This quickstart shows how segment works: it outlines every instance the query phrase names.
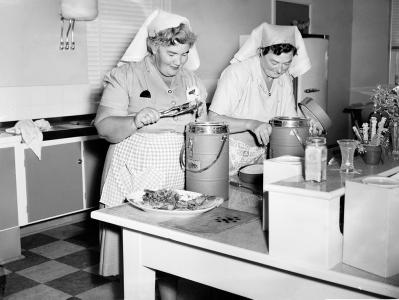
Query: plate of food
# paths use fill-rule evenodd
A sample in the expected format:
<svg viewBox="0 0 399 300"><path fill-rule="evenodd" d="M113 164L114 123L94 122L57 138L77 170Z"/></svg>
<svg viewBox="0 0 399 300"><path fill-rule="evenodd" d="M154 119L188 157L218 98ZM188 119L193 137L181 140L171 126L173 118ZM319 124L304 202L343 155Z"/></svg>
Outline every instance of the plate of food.
<svg viewBox="0 0 399 300"><path fill-rule="evenodd" d="M127 198L127 200L131 205L144 211L161 213L176 216L191 216L201 214L221 205L223 202L223 198L215 196L211 196L191 191L170 189L149 190L145 189L131 193Z"/></svg>
<svg viewBox="0 0 399 300"><path fill-rule="evenodd" d="M366 184L367 184L384 188L395 188L399 187L399 180L393 178L381 176L370 176L365 178L361 181Z"/></svg>

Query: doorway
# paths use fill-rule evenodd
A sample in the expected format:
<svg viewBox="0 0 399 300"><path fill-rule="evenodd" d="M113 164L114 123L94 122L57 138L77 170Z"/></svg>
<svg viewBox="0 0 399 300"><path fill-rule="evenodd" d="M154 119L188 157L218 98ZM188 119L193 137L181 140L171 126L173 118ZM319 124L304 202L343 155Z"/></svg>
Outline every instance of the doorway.
<svg viewBox="0 0 399 300"><path fill-rule="evenodd" d="M275 3L275 25L296 25L301 33L302 34L309 34L310 18L310 9L309 5L305 4L300 4L291 2L276 0Z"/></svg>

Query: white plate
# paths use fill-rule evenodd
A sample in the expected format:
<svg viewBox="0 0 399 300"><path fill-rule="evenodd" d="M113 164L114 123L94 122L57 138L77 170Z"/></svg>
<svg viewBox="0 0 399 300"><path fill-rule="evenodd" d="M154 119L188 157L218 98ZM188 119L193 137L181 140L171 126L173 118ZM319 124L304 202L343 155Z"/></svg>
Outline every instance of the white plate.
<svg viewBox="0 0 399 300"><path fill-rule="evenodd" d="M213 208L217 207L223 203L223 198L217 197L207 202L205 208L195 209L197 210L179 209L170 210L154 208L150 205L143 202L143 196L145 193L144 189L130 194L127 198L128 202L134 206L144 211L150 212L154 212L174 216L181 216L185 217L198 215L213 209ZM186 201L196 198L204 194L189 191L181 190L173 190L179 194L181 200Z"/></svg>
<svg viewBox="0 0 399 300"><path fill-rule="evenodd" d="M371 177L367 177L362 180L363 183L375 186L386 188L394 188L399 187L399 181L389 177L377 176L369 176Z"/></svg>

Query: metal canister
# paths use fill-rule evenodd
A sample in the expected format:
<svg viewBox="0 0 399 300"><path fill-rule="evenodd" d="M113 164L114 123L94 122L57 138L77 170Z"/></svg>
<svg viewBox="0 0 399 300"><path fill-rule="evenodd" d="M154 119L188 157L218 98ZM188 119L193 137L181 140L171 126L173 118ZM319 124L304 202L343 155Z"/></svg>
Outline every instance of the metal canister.
<svg viewBox="0 0 399 300"><path fill-rule="evenodd" d="M278 157L284 155L290 155L295 156L304 157L304 150L306 141L309 136L310 120L306 118L278 116L270 120L270 123L272 127L272 132L270 136L270 148L269 157L272 158Z"/></svg>
<svg viewBox="0 0 399 300"><path fill-rule="evenodd" d="M229 191L229 130L227 124L218 122L193 122L186 125L185 136L185 182L187 190L201 193L209 195L219 196L228 199Z"/></svg>

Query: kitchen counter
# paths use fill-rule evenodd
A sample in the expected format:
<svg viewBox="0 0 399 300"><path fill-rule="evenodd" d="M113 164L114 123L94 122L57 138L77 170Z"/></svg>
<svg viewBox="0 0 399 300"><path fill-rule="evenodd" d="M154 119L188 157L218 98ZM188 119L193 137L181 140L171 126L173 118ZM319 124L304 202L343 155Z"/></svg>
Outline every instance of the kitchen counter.
<svg viewBox="0 0 399 300"><path fill-rule="evenodd" d="M45 131L42 131L43 135L43 140L50 140L67 138L71 137L84 136L97 135L97 130L92 124L92 120L94 119L94 115L82 115L80 116L75 116L63 117L51 118L45 119L51 124L51 128ZM9 134L5 132L5 129L12 127L16 124L16 120L12 122L0 122L0 143L12 140L15 135ZM20 142L20 136L16 135L15 141Z"/></svg>
<svg viewBox="0 0 399 300"><path fill-rule="evenodd" d="M321 183L307 182L301 177L293 177L263 185L267 195L264 202L268 209L269 245L269 255L274 257L308 264L323 269L334 270L372 281L374 286L375 282L387 284L388 290L396 290L393 295L388 292L373 291L385 295L398 297L399 276L383 278L355 268L343 263L343 238L345 231L344 215L345 211L345 181L370 175L390 176L399 172L399 161L389 157L384 157L384 162L377 165L366 165L360 156L356 156L354 162L356 172L352 174L340 173L338 163L328 166L327 175L327 181ZM358 282L355 287L366 290L371 282ZM293 243L296 247L292 247Z"/></svg>
<svg viewBox="0 0 399 300"><path fill-rule="evenodd" d="M258 193L242 185L236 178L231 178L230 197L223 205L207 213L191 218L179 218L140 211L128 204L99 210L92 212L92 218L122 227L124 243L124 290L126 299L155 299L155 270L161 270L169 273L253 299L316 299L339 298L375 298L381 295L395 298L399 297L399 277L382 278L346 265L341 261L332 266L327 266L295 258L273 254L271 250L275 246L269 238L275 228L263 232L259 207L262 201ZM304 245L296 242L308 234L298 225L293 234L299 238L287 245L293 252L302 253L302 247L309 248L311 244ZM229 220L240 220L235 225L229 224ZM215 226L215 220L227 220ZM320 217L328 219L327 214ZM245 211L240 210L246 206Z"/></svg>
<svg viewBox="0 0 399 300"><path fill-rule="evenodd" d="M345 183L346 180L357 178L369 175L378 174L382 176L388 176L393 174L399 172L399 160L394 160L393 157L384 156L384 162L377 165L367 165L360 156L356 156L354 160L355 172L351 174L339 173L339 165L336 159L333 165L328 166L327 171L327 180L321 183L309 182L304 181L303 177L293 177L269 184L264 184L264 190L276 192L282 192L315 196L322 198L329 198L344 195Z"/></svg>

